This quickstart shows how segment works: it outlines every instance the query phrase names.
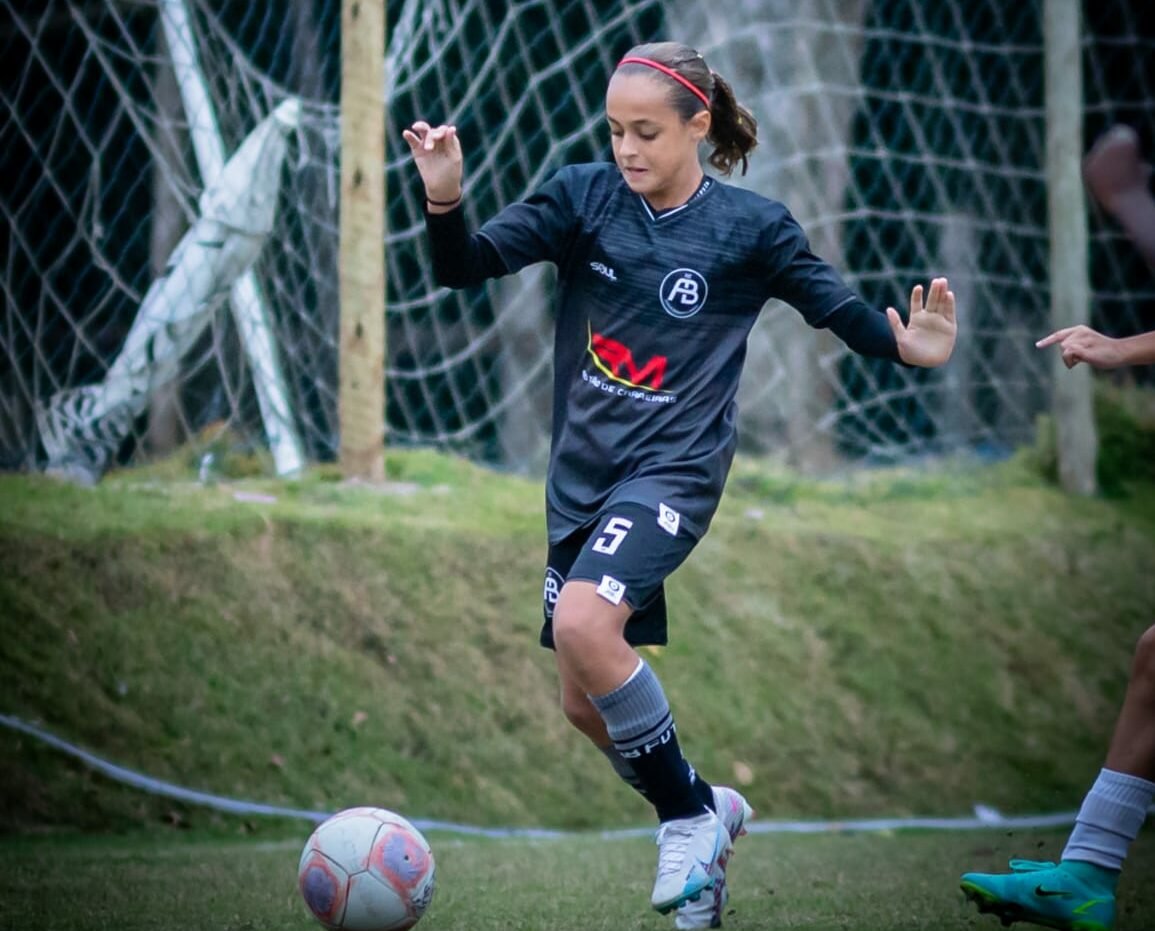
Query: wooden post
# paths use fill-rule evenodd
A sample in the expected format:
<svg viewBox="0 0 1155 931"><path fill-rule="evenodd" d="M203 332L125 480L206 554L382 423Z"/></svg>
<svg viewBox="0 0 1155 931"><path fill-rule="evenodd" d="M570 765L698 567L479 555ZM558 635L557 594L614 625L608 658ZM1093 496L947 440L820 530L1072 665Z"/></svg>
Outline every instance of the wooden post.
<svg viewBox="0 0 1155 931"><path fill-rule="evenodd" d="M385 395L384 385L385 337L385 128L384 73L386 18L386 0L342 0L341 169L339 287L340 312L339 377L340 460L344 477L377 482L384 481Z"/></svg>
<svg viewBox="0 0 1155 931"><path fill-rule="evenodd" d="M1051 330L1090 322L1090 292L1088 276L1088 233L1084 193L1080 171L1083 145L1082 118L1083 107L1080 5L1076 0L1045 0L1046 137L1050 259ZM1058 352L1053 352L1053 414L1055 418L1059 476L1062 487L1072 493L1091 495L1096 491L1097 438L1093 406L1093 386L1090 366L1081 365L1068 372Z"/></svg>

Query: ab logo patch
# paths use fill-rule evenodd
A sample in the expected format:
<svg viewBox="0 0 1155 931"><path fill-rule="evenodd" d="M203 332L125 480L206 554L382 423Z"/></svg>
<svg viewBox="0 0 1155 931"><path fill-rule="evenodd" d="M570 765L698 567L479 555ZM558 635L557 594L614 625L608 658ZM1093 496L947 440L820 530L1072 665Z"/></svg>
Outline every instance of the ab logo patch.
<svg viewBox="0 0 1155 931"><path fill-rule="evenodd" d="M546 570L543 595L543 601L545 617L552 620L556 603L565 580L554 568L550 567Z"/></svg>
<svg viewBox="0 0 1155 931"><path fill-rule="evenodd" d="M686 268L679 268L671 272L664 278L660 287L660 298L664 310L673 317L683 319L693 316L703 308L708 294L708 286L703 276L694 270Z"/></svg>

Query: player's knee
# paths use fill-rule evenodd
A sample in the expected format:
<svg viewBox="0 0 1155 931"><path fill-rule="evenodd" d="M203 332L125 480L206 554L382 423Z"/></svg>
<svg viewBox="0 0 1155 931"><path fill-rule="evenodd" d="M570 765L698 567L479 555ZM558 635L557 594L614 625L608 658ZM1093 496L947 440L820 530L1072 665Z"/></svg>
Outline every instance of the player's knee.
<svg viewBox="0 0 1155 931"><path fill-rule="evenodd" d="M562 710L565 717L575 728L584 733L588 733L599 728L602 720L597 710L585 695L581 695L573 692L568 692L562 696Z"/></svg>
<svg viewBox="0 0 1155 931"><path fill-rule="evenodd" d="M614 633L613 619L595 603L581 597L567 597L564 591L556 606L553 621L553 631L556 650L560 656L571 656L578 658L598 652Z"/></svg>
<svg viewBox="0 0 1155 931"><path fill-rule="evenodd" d="M1143 680L1155 686L1155 624L1144 632L1140 637L1135 651L1132 678L1136 680Z"/></svg>
<svg viewBox="0 0 1155 931"><path fill-rule="evenodd" d="M560 656L580 655L591 648L596 639L596 619L591 612L585 611L579 606L566 604L559 602L553 618L553 631L556 650Z"/></svg>

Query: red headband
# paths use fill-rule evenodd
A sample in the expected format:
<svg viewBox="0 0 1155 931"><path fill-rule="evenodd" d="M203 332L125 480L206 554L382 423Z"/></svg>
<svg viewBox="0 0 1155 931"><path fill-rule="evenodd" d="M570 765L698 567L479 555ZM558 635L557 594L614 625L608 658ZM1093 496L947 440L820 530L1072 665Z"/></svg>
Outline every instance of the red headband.
<svg viewBox="0 0 1155 931"><path fill-rule="evenodd" d="M618 67L627 64L634 63L644 65L657 70L676 80L699 98L709 110L711 101L706 94L689 80L674 70L656 61L641 57L625 57L618 63Z"/></svg>

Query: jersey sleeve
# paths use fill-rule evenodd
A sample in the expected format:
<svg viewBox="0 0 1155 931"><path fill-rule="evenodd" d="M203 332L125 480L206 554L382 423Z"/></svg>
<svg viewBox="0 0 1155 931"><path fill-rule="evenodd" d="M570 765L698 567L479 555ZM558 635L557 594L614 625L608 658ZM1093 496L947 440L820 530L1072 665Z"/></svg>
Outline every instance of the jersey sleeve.
<svg viewBox="0 0 1155 931"><path fill-rule="evenodd" d="M479 235L489 241L503 261L509 273L514 273L529 265L544 261L559 263L568 245L575 222L574 193L570 170L562 169L522 201L508 206L482 226Z"/></svg>
<svg viewBox="0 0 1155 931"><path fill-rule="evenodd" d="M767 248L772 263L770 296L788 303L799 312L811 327L828 328L857 354L901 363L896 339L885 314L868 306L849 288L831 265L811 251L808 239L800 226L786 211L772 234L772 240Z"/></svg>
<svg viewBox="0 0 1155 931"><path fill-rule="evenodd" d="M783 301L797 310L811 327L821 327L825 319L839 308L857 299L855 293L846 285L837 271L827 262L812 252L806 234L790 214L784 211L782 216L767 232L764 248L769 265L769 296Z"/></svg>
<svg viewBox="0 0 1155 931"><path fill-rule="evenodd" d="M491 243L479 235L469 233L465 222L463 209L459 206L443 214L432 214L427 211L425 217L430 246L434 279L439 285L452 288L463 288L480 284L489 279L506 275L508 271Z"/></svg>
<svg viewBox="0 0 1155 931"><path fill-rule="evenodd" d="M856 297L850 301L841 305L820 322L819 327L828 328L853 351L864 356L890 360L907 367L900 357L896 338L885 313L875 310Z"/></svg>

